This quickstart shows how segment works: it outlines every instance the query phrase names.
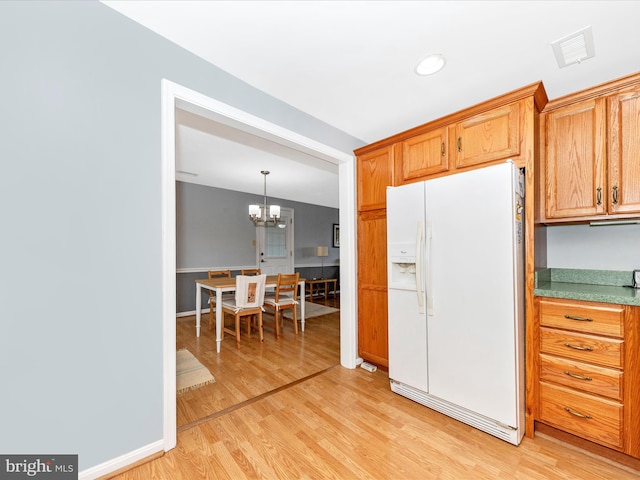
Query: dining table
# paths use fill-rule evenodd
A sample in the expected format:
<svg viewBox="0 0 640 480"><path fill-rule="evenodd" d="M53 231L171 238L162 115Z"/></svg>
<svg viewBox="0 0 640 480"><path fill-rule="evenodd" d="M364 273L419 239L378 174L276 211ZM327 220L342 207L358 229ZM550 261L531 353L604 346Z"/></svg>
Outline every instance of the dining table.
<svg viewBox="0 0 640 480"><path fill-rule="evenodd" d="M209 279L196 279L196 337L200 337L201 323L202 301L202 290L216 291L216 305L221 305L223 293L231 292L235 292L236 286L236 282L235 278L221 277ZM298 283L298 292L300 311L301 330L304 332L305 324L305 279L301 278ZM216 308L216 352L220 352L222 336L223 314L222 308ZM277 287L278 275L267 275L265 284L265 288Z"/></svg>

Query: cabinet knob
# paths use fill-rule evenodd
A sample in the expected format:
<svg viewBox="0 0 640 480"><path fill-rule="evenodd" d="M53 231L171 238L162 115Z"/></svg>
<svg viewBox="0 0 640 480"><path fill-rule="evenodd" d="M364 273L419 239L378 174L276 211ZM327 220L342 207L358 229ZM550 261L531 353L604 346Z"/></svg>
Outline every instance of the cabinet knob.
<svg viewBox="0 0 640 480"><path fill-rule="evenodd" d="M461 138L462 137L458 137L457 142L457 146L458 152L461 152L462 151Z"/></svg>
<svg viewBox="0 0 640 480"><path fill-rule="evenodd" d="M613 186L612 189L612 195L613 203L615 206L618 202L618 188L617 186Z"/></svg>
<svg viewBox="0 0 640 480"><path fill-rule="evenodd" d="M443 141L441 144L441 156L445 156L445 144Z"/></svg>
<svg viewBox="0 0 640 480"><path fill-rule="evenodd" d="M597 205L601 205L602 203L602 189L603 188L599 187L597 189Z"/></svg>

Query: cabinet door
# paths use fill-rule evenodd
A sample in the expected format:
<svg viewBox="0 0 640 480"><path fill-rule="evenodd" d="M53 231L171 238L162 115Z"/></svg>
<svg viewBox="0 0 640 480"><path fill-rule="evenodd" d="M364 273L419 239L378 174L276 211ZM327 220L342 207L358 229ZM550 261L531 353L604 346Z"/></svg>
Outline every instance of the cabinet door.
<svg viewBox="0 0 640 480"><path fill-rule="evenodd" d="M358 220L358 351L360 356L366 360L382 366L388 367L387 304L386 214L384 210L373 212L366 212L359 214Z"/></svg>
<svg viewBox="0 0 640 480"><path fill-rule="evenodd" d="M610 130L609 137L608 196L610 213L640 213L640 86L633 89L609 97L609 122Z"/></svg>
<svg viewBox="0 0 640 480"><path fill-rule="evenodd" d="M561 218L604 214L606 210L606 200L604 168L606 142L605 141L605 106L604 99L591 99L549 112L546 116L546 214L548 218Z"/></svg>
<svg viewBox="0 0 640 480"><path fill-rule="evenodd" d="M448 155L447 150L448 142L447 127L443 127L414 137L402 142L401 153L402 176L401 182L418 179L448 170Z"/></svg>
<svg viewBox="0 0 640 480"><path fill-rule="evenodd" d="M357 157L357 189L358 211L369 210L384 209L386 201L386 187L393 185L394 149L393 145Z"/></svg>
<svg viewBox="0 0 640 480"><path fill-rule="evenodd" d="M388 337L387 314L387 303L388 301L387 292L368 288L359 288L358 327L358 352L360 357L367 361L383 367L388 367Z"/></svg>
<svg viewBox="0 0 640 480"><path fill-rule="evenodd" d="M506 159L519 156L520 149L519 118L519 102L494 109L486 113L474 116L457 124L456 129L455 149L456 153L455 168L462 168L502 159Z"/></svg>

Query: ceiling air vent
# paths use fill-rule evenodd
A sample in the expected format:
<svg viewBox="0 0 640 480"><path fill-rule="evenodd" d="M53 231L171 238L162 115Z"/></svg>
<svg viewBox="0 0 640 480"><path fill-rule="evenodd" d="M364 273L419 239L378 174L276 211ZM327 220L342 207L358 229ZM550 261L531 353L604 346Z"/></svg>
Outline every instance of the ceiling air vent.
<svg viewBox="0 0 640 480"><path fill-rule="evenodd" d="M555 57L560 68L574 64L578 64L587 59L591 58L595 55L593 38L591 25L579 31L564 37L551 43Z"/></svg>

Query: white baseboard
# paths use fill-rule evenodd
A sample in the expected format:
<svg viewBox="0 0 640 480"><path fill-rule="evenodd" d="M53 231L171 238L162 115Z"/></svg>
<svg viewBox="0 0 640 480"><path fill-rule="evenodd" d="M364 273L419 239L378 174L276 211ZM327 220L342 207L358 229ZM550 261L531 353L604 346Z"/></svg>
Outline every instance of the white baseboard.
<svg viewBox="0 0 640 480"><path fill-rule="evenodd" d="M163 439L106 462L82 471L78 475L78 480L93 480L111 473L128 466L157 453L163 451L164 443Z"/></svg>
<svg viewBox="0 0 640 480"><path fill-rule="evenodd" d="M194 310L192 311L182 312L178 312L176 313L176 317L181 317L194 316L196 315L196 311ZM209 309L207 308L208 309L203 309L201 310L201 314L207 314L209 313Z"/></svg>

